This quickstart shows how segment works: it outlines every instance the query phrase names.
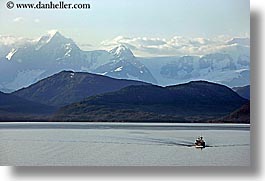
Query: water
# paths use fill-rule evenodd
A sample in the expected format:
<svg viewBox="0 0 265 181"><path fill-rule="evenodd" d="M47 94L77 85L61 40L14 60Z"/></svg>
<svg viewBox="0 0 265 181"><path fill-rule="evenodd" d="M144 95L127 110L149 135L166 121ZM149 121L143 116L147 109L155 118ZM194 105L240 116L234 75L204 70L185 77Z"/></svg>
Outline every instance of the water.
<svg viewBox="0 0 265 181"><path fill-rule="evenodd" d="M52 165L57 166L160 166L250 166L250 129L249 125L222 124L155 124L126 123L0 123L0 165L29 166L39 165L44 166ZM204 135L207 147L204 149L197 149L193 146L196 136Z"/></svg>

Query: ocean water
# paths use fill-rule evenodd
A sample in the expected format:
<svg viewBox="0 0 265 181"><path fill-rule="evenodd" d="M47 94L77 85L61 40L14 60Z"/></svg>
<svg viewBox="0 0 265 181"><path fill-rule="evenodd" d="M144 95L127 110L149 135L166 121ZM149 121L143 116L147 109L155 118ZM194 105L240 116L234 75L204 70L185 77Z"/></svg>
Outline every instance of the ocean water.
<svg viewBox="0 0 265 181"><path fill-rule="evenodd" d="M250 125L220 124L152 124L130 123L0 123L0 165L25 166L126 166L250 166ZM204 137L207 147L203 149L198 149L193 146L195 139L201 135Z"/></svg>

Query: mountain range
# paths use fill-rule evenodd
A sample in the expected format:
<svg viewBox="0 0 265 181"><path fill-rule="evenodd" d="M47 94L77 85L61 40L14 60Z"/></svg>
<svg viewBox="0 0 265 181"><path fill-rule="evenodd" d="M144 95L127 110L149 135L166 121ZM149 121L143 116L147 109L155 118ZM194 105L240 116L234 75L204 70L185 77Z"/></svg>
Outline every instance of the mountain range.
<svg viewBox="0 0 265 181"><path fill-rule="evenodd" d="M249 85L250 56L249 49L249 39L244 39L236 38L228 42L224 49L219 50L214 53L201 56L187 56L155 57L136 57L128 46L124 45L120 45L108 51L103 50L85 51L81 50L73 40L65 37L60 32L51 32L34 41L10 45L0 44L0 91L5 92L12 92L31 85L41 80L64 70L70 70L76 72L86 72L103 75L115 78L124 79L136 80L162 86L174 85L187 82L194 80L205 80L222 84L232 87L238 87Z"/></svg>
<svg viewBox="0 0 265 181"><path fill-rule="evenodd" d="M138 81L117 79L112 78L105 76L88 73L81 72L65 71L61 72L37 82L37 83L30 85L29 87L23 88L11 94L32 101L51 106L59 107L67 105L72 103L81 101L85 98L99 94L116 91L128 86L135 85L149 85L146 83Z"/></svg>
<svg viewBox="0 0 265 181"><path fill-rule="evenodd" d="M80 102L63 107L57 112L53 118L53 120L62 121L73 121L77 120L82 121L120 121L143 122L199 122L226 115L240 107L249 101L240 96L228 87L221 85L204 81L195 81L188 83L174 86L162 87L154 85L147 85L129 86L118 91L92 96Z"/></svg>
<svg viewBox="0 0 265 181"><path fill-rule="evenodd" d="M82 72L62 71L25 88L19 90L9 94L0 92L0 114L1 120L24 121L22 120L33 121L129 121L133 122L137 121L144 122L204 122L227 115L234 111L249 101L241 97L229 87L222 85L205 81L193 81L188 83L163 87L143 82L130 80L112 78L105 76Z"/></svg>
<svg viewBox="0 0 265 181"><path fill-rule="evenodd" d="M77 46L73 40L66 38L58 32L54 32L47 35L43 36L37 41L31 44L28 44L16 49L13 48L6 56L0 59L0 70L3 76L0 77L0 89L2 86L2 90L17 90L21 88L26 87L42 79L64 70L68 70L86 72L92 72L104 75L110 75L117 78L124 78L141 80L147 82L156 82L152 75L145 67L145 66L136 60L134 60L134 56L125 56L133 53L130 50L122 46L117 49L114 49L109 52L103 50L89 51L83 51ZM123 69L127 71L125 74L121 73ZM104 68L104 65L107 65L108 69Z"/></svg>

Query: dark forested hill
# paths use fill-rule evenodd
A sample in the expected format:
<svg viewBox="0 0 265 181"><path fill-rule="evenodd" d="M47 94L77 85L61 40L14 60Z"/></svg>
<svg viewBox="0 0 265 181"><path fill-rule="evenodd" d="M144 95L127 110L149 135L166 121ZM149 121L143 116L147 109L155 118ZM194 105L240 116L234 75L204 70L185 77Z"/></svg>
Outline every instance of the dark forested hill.
<svg viewBox="0 0 265 181"><path fill-rule="evenodd" d="M94 74L68 71L63 71L59 73L47 78L40 81L26 88L20 89L12 94L32 101L33 101L48 105L56 106L58 107L67 105L76 102L80 101L86 97L93 96L98 94L120 90L122 88L132 85L147 85L147 83L137 81L117 79L112 78L105 76L98 75Z"/></svg>
<svg viewBox="0 0 265 181"><path fill-rule="evenodd" d="M145 121L190 122L204 121L210 118L219 117L232 112L240 107L248 101L240 96L228 87L221 85L204 81L194 81L189 83L174 86L162 87L151 85L129 86L118 91L99 95L90 97L81 102L69 105L62 108L55 114L54 119L56 120L73 121Z"/></svg>
<svg viewBox="0 0 265 181"><path fill-rule="evenodd" d="M30 119L39 117L38 119L42 116L51 114L56 109L53 107L49 106L26 100L13 95L7 94L0 92L0 121L13 120L22 120L25 118Z"/></svg>

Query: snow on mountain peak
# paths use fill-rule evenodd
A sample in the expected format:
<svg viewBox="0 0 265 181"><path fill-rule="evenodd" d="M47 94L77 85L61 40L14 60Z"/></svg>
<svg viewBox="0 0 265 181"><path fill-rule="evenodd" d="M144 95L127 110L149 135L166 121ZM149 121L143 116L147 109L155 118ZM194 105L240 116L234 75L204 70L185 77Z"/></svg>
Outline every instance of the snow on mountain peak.
<svg viewBox="0 0 265 181"><path fill-rule="evenodd" d="M38 50L44 45L50 42L50 40L54 37L57 32L48 32L47 34L39 38L38 42L37 40L37 45L36 50Z"/></svg>
<svg viewBox="0 0 265 181"><path fill-rule="evenodd" d="M116 57L120 59L129 59L134 58L134 56L131 50L126 46L122 44L118 46L109 51L112 54Z"/></svg>
<svg viewBox="0 0 265 181"><path fill-rule="evenodd" d="M49 30L48 33L50 36L54 36L55 34L59 33L58 30Z"/></svg>
<svg viewBox="0 0 265 181"><path fill-rule="evenodd" d="M49 30L51 31L47 31L49 32L45 35L41 37L40 38L38 42L41 43L47 43L55 36L61 34L56 30Z"/></svg>
<svg viewBox="0 0 265 181"><path fill-rule="evenodd" d="M67 47L71 44L75 44L72 39L67 38L62 35L56 30L50 30L52 31L48 31L48 33L40 38L37 43L36 50L38 50L45 45L50 43L52 42L56 44L63 44L67 45Z"/></svg>

